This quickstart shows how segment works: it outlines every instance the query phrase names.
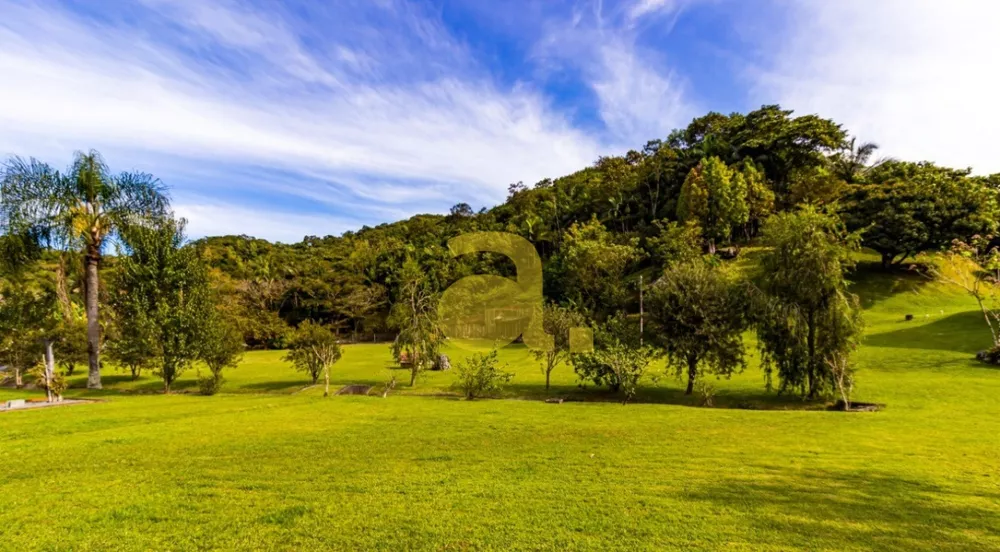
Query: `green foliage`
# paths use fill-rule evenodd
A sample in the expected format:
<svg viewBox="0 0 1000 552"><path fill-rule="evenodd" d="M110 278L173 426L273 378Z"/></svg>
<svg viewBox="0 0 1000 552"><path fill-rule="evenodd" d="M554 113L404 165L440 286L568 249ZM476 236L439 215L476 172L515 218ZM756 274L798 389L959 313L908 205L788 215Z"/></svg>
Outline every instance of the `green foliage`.
<svg viewBox="0 0 1000 552"><path fill-rule="evenodd" d="M27 269L18 273L9 273L0 282L0 365L8 366L13 371L16 387L23 385L23 377L39 360L43 353L45 343L53 343L58 339L62 326L55 292L47 276Z"/></svg>
<svg viewBox="0 0 1000 552"><path fill-rule="evenodd" d="M121 335L128 343L120 353L134 366L141 366L147 358L140 350L147 346L155 363L155 372L163 380L165 392L169 393L171 384L199 357L204 336L214 307L206 268L198 258L195 249L182 246L184 222L170 219L153 226L137 225L126 228L122 233L123 248L110 300Z"/></svg>
<svg viewBox="0 0 1000 552"><path fill-rule="evenodd" d="M699 375L707 373L727 377L746 366L742 334L747 325L747 286L733 284L720 270L697 261L678 265L668 270L649 290L648 309L651 325L655 332L655 342L666 352L669 366L674 367L678 378L687 377L687 395L692 393Z"/></svg>
<svg viewBox="0 0 1000 552"><path fill-rule="evenodd" d="M485 397L501 392L504 385L513 379L513 373L505 372L499 364L497 350L493 349L488 353L475 353L458 363L456 370L457 378L453 386L462 392L463 396L468 400Z"/></svg>
<svg viewBox="0 0 1000 552"><path fill-rule="evenodd" d="M308 373L313 384L317 383L322 374L325 379L325 396L329 396L329 369L343 356L336 334L326 327L308 320L292 332L288 342L289 350L284 359L291 362L296 370Z"/></svg>
<svg viewBox="0 0 1000 552"><path fill-rule="evenodd" d="M691 170L681 187L677 210L677 218L683 222L695 222L700 225L712 251L717 242L728 242L731 238L734 228L742 226L749 221L749 209L747 204L748 192L747 182L742 173L731 170L719 157L707 157Z"/></svg>
<svg viewBox="0 0 1000 552"><path fill-rule="evenodd" d="M67 249L81 252L86 264L86 291L85 296L90 377L87 387L100 388L100 330L98 316L98 266L104 246L109 239L120 235L127 225L154 223L166 215L169 201L160 182L150 175L142 173L128 173L112 174L98 152L91 151L85 154L78 152L68 172L61 173L34 159L11 158L4 166L0 188L0 215L9 234L19 236L29 235Z"/></svg>
<svg viewBox="0 0 1000 552"><path fill-rule="evenodd" d="M756 323L763 364L770 382L771 375L776 369L782 391L797 390L813 399L830 389L831 375L828 361L850 354L857 346L863 326L858 298L846 290L845 271L854 264L853 253L858 250L858 235L848 233L837 219L808 207L796 212L776 215L767 221L763 231L764 240L771 248L761 260L761 286L766 295L758 299L756 309Z"/></svg>
<svg viewBox="0 0 1000 552"><path fill-rule="evenodd" d="M402 268L399 278L399 287L396 293L397 301L393 306L388 321L390 326L396 328L399 332L391 347L392 354L398 365L408 364L411 372L411 387L415 384L420 373L432 367L445 337L439 324L437 308L438 296L432 289L428 279L414 259L408 258Z"/></svg>
<svg viewBox="0 0 1000 552"><path fill-rule="evenodd" d="M640 344L638 326L621 315L617 315L594 328L594 350L590 352L570 355L574 370L581 382L590 382L598 386L605 386L614 393L622 392L624 404L633 399L638 389L638 385L649 365L655 359L655 352L652 347Z"/></svg>
<svg viewBox="0 0 1000 552"><path fill-rule="evenodd" d="M742 162L742 169L737 173L742 180L746 193L745 201L747 210L747 221L744 228L745 235L748 239L756 235L764 221L772 214L775 208L775 195L768 183L764 173L752 160L747 159Z"/></svg>
<svg viewBox="0 0 1000 552"><path fill-rule="evenodd" d="M997 191L991 188L981 179L970 177L968 172L942 168L929 163L907 163L891 161L876 167L867 174L867 184L855 186L844 202L843 213L849 228L863 230L864 245L880 253L884 265L897 264L922 252L947 248L955 240L969 240L973 235L991 233L996 227L998 214Z"/></svg>
<svg viewBox="0 0 1000 552"><path fill-rule="evenodd" d="M703 240L701 229L695 221L681 222L660 220L653 223L658 229L658 234L648 239L647 248L651 254L654 266L658 272L671 266L699 258L702 253L701 244Z"/></svg>
<svg viewBox="0 0 1000 552"><path fill-rule="evenodd" d="M208 366L210 372L211 386L207 380L202 385L203 394L214 394L220 390L224 382L223 371L228 368L236 368L241 361L246 347L241 334L236 326L228 319L223 311L214 307L208 314L199 346L199 359ZM203 393L208 389L212 393Z"/></svg>
<svg viewBox="0 0 1000 552"><path fill-rule="evenodd" d="M994 348L1000 347L1000 249L992 245L992 236L975 236L967 242L955 240L950 250L926 262L928 276L947 284L961 289L975 300L990 331Z"/></svg>
<svg viewBox="0 0 1000 552"><path fill-rule="evenodd" d="M627 289L620 284L630 268L640 259L641 253L636 238L620 240L595 218L591 218L587 223L574 223L565 236L562 261L566 271L565 292L572 300L598 318L603 318L623 305L629 295Z"/></svg>
<svg viewBox="0 0 1000 552"><path fill-rule="evenodd" d="M586 326L586 319L581 313L555 304L547 304L542 311L544 333L553 337L553 347L549 350L533 350L533 356L540 362L542 371L545 375L545 387L547 391L550 387L551 375L555 368L569 358L570 350L570 329Z"/></svg>

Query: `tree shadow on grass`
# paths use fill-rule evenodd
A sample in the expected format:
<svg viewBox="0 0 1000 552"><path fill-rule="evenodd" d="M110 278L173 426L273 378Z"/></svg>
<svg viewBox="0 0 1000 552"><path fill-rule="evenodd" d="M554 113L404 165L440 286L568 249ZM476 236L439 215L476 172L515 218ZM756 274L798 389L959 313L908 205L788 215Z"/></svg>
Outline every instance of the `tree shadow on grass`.
<svg viewBox="0 0 1000 552"><path fill-rule="evenodd" d="M711 408L722 409L765 410L825 410L829 404L824 401L808 401L794 394L780 394L762 389L738 388L740 389L718 389L712 400ZM504 387L504 398L515 398L529 400L563 399L570 402L622 403L626 396L621 392L613 392L605 388L559 385L547 390L540 384L519 384L515 382ZM702 404L703 400L698 394L686 395L683 388L648 384L639 389L634 397L629 400L627 404L654 404L710 408ZM712 377L709 381L716 381Z"/></svg>
<svg viewBox="0 0 1000 552"><path fill-rule="evenodd" d="M973 354L989 345L989 331L980 311L968 311L947 316L922 325L919 321L899 322L906 327L896 330L867 336L864 342L864 346L906 349L917 349L951 351Z"/></svg>
<svg viewBox="0 0 1000 552"><path fill-rule="evenodd" d="M850 291L860 296L863 309L870 309L880 302L900 293L913 292L918 291L930 281L916 272L904 267L897 267L883 268L879 262L858 262L855 269L848 277L851 281Z"/></svg>
<svg viewBox="0 0 1000 552"><path fill-rule="evenodd" d="M699 489L690 494L690 498L711 503L720 508L741 510L752 529L746 533L753 546L765 547L777 542L809 549L842 549L846 541L862 549L889 550L944 550L999 549L1000 538L1000 492L985 489L978 492L956 492L925 481L904 478L891 474L868 471L836 472L821 470L791 471L787 468L774 468L755 478L732 478Z"/></svg>

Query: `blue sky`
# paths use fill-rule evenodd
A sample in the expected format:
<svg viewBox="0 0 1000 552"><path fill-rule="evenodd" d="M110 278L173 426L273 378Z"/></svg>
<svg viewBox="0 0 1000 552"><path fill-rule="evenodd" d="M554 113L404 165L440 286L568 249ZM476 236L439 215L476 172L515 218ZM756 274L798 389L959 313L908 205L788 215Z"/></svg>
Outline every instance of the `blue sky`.
<svg viewBox="0 0 1000 552"><path fill-rule="evenodd" d="M157 174L170 188L176 211L188 219L191 236L242 233L289 242L398 219L418 212L443 212L460 201L478 208L502 202L508 183L564 175L604 156L635 148L708 111L745 111L769 103L835 118L861 138L881 143L884 154L974 168L979 173L999 172L1000 111L996 106L998 42L992 38L1000 13L996 2L909 0L626 0L619 2L548 0L334 0L290 3L194 0L82 1L0 0L0 153L35 156L62 168L76 149L100 149L115 170L140 170Z"/></svg>

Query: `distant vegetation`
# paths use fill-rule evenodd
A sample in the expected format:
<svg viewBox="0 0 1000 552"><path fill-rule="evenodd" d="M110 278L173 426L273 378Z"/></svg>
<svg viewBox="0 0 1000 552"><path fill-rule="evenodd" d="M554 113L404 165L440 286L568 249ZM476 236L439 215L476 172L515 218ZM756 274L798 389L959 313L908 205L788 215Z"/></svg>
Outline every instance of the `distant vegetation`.
<svg viewBox="0 0 1000 552"><path fill-rule="evenodd" d="M394 358L411 369L411 386L439 361L443 339L435 304L446 287L469 274L515 275L511 260L495 254L451 256L448 239L477 230L519 234L534 244L543 262L547 328L556 333L557 350L537 358L546 376L564 359L574 367L581 383L609 387L627 400L655 360L664 356L692 394L702 373L726 377L745 367L744 333L755 331L768 387L814 399L849 395L851 358L862 332L859 300L847 289L855 253L863 246L877 252L885 271L912 261L922 254L950 250L972 263L973 274L984 268L998 220L1000 175L985 177L929 163L874 158L877 146L858 143L836 122L767 106L747 114L710 114L622 156L604 157L573 174L528 185L512 183L504 204L476 211L467 204L456 204L447 215L418 215L406 220L327 237L308 236L296 244L277 244L246 236L211 237L185 243L182 222L172 220L165 190L155 178L140 174L111 175L97 153L81 154L65 174L35 160L11 159L4 166L0 190L3 242L0 363L11 366L18 379L44 357L42 386L58 388L57 362L65 373L84 360L90 364L90 387L99 387L103 357L136 376L148 369L162 377L165 390L199 359L212 368L202 392L213 394L223 385L222 368L235 366L243 349L292 349L289 358L316 382L341 357L332 334L342 341L391 341ZM463 394L472 398L499 386L494 360L486 356L462 364ZM569 355L565 345L569 319L594 329L595 351ZM765 248L751 271L734 269L732 260L748 244ZM975 283L984 303L991 303L994 281L986 275ZM647 300L640 333L640 295ZM975 241L984 254L964 254Z"/></svg>

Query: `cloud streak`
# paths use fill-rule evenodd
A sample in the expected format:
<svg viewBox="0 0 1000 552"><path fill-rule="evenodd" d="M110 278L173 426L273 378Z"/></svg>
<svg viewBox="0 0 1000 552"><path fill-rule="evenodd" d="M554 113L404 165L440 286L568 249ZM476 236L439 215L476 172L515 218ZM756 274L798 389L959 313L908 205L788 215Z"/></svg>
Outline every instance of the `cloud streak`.
<svg viewBox="0 0 1000 552"><path fill-rule="evenodd" d="M322 29L299 28L297 34L283 14L266 14L230 6L156 0L143 7L144 28L83 17L59 5L0 2L5 17L0 22L0 70L11 84L0 89L1 121L0 148L10 152L67 158L72 148L99 147L113 160L139 152L168 154L189 164L221 163L282 169L290 175L281 181L251 183L254 189L269 188L315 200L329 187L355 206L354 217L376 221L382 205L444 208L443 201L485 204L499 200L508 183L567 173L591 161L601 150L600 142L571 127L540 93L525 85L501 88L485 74L478 74L460 47L423 15L393 4L377 8L365 18L376 18L395 29L397 45L410 45L410 62L389 49L351 50L348 44L324 43L308 49L303 40ZM403 65L422 59L428 63L409 72ZM191 233L209 232L192 217ZM31 37L48 37L40 49ZM374 204L370 217L365 217L364 204ZM169 177L173 168L152 167ZM155 21L156 37L147 36L151 23ZM296 175L308 176L296 187Z"/></svg>
<svg viewBox="0 0 1000 552"><path fill-rule="evenodd" d="M1000 81L994 69L1000 56L1000 44L994 38L996 21L1000 20L1000 4L965 0L942 2L931 0L889 0L878 2L842 0L834 2L790 2L783 4L788 10L785 26L790 31L772 45L771 62L756 75L754 97L761 103L777 103L804 112L817 113L840 122L863 139L880 142L884 154L915 160L930 160L957 167L971 166L978 173L1000 172L1000 116L994 97Z"/></svg>

